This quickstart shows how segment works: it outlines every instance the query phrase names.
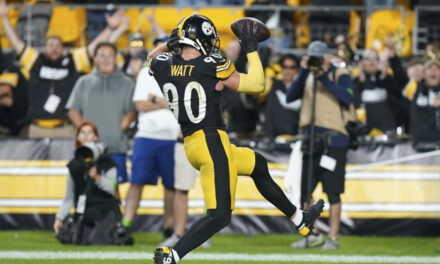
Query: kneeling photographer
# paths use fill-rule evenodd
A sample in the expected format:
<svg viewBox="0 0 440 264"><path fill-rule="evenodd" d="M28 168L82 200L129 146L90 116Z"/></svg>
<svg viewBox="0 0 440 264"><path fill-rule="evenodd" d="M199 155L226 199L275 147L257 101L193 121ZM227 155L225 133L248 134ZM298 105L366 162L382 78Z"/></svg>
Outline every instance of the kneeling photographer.
<svg viewBox="0 0 440 264"><path fill-rule="evenodd" d="M330 216L329 223L330 229L328 240L324 243L323 235L314 230L314 234L303 238L291 245L295 248L303 248L321 246L326 250L335 250L339 248L338 238L341 210L340 194L344 192L346 156L349 145L349 135L346 129L347 122L355 120L352 92L352 81L347 68L337 68L331 64L331 56L327 51L327 45L320 41L314 41L308 46L307 55L302 58L299 73L287 91L286 96L287 103L302 98L302 107L300 113L299 127L305 136L303 143L303 164L301 186L301 202L306 208L310 202L311 195L318 182L322 182L323 188L328 197L330 204Z"/></svg>
<svg viewBox="0 0 440 264"><path fill-rule="evenodd" d="M74 157L67 165L69 173L67 180L66 193L58 212L53 226L57 239L64 244L123 244L130 239L121 234L121 228L117 225L121 219L121 214L117 197L117 187L116 183L117 171L116 165L112 158L107 154L103 144L98 142L99 137L97 129L94 123L89 121L84 121L77 129L75 141L75 153ZM76 208L73 216L69 216L69 212L72 207Z"/></svg>

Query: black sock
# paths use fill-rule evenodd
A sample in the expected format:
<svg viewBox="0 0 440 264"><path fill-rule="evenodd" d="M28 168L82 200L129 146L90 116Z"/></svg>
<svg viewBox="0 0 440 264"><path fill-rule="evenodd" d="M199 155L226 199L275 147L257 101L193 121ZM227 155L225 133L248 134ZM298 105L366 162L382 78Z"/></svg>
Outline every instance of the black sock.
<svg viewBox="0 0 440 264"><path fill-rule="evenodd" d="M177 243L173 248L177 253L180 258L182 258L189 252L199 246L213 235L229 224L231 219L231 215L232 211L229 209L216 209L214 210L208 210L207 215L196 222L192 226L189 230Z"/></svg>
<svg viewBox="0 0 440 264"><path fill-rule="evenodd" d="M164 240L172 236L174 232L175 231L171 228L165 228L163 231L163 236Z"/></svg>
<svg viewBox="0 0 440 264"><path fill-rule="evenodd" d="M285 195L281 188L277 185L270 175L267 164L267 160L260 154L255 152L255 166L253 171L250 176L251 176L258 190L263 196L267 200L271 203L281 211L289 218L293 216L296 211L296 207L291 203Z"/></svg>

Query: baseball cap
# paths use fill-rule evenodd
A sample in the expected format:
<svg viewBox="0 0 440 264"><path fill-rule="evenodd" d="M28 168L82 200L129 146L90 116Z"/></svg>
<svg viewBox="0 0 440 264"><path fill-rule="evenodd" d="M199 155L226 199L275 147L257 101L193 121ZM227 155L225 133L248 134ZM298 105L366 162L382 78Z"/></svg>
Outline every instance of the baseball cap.
<svg viewBox="0 0 440 264"><path fill-rule="evenodd" d="M164 42L168 41L169 37L170 36L165 35L165 36L159 38L155 38L153 42L153 45L155 45L159 42Z"/></svg>
<svg viewBox="0 0 440 264"><path fill-rule="evenodd" d="M131 35L129 39L129 45L133 47L143 47L144 45L144 38L142 34L140 33L135 33Z"/></svg>
<svg viewBox="0 0 440 264"><path fill-rule="evenodd" d="M326 55L328 51L328 48L326 44L324 42L320 41L314 41L310 43L307 50L307 56L314 57L324 57L325 53Z"/></svg>

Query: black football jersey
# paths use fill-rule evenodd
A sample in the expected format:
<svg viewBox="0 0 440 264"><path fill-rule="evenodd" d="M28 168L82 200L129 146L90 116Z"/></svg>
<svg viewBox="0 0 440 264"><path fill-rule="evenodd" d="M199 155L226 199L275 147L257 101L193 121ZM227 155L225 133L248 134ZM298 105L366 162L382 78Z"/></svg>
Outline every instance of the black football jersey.
<svg viewBox="0 0 440 264"><path fill-rule="evenodd" d="M179 54L163 53L156 56L150 60L149 66L165 97L172 111L180 124L184 136L190 135L196 131L205 128L217 128L224 129L225 125L222 115L220 103L221 95L220 91L214 90L218 81L226 79L235 71L235 66L231 61L217 54L203 55L193 59L185 61Z"/></svg>

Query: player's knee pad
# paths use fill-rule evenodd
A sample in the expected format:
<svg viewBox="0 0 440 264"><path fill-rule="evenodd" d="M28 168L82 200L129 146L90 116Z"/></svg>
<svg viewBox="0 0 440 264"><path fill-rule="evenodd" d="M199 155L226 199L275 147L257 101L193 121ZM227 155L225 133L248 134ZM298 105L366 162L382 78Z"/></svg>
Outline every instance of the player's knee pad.
<svg viewBox="0 0 440 264"><path fill-rule="evenodd" d="M232 210L230 209L210 209L208 210L207 211L207 215L215 226L222 228L228 225L231 221Z"/></svg>
<svg viewBox="0 0 440 264"><path fill-rule="evenodd" d="M251 175L255 180L259 178L263 177L268 174L268 169L267 160L260 154L256 152L255 153L255 164L253 172L252 171Z"/></svg>
<svg viewBox="0 0 440 264"><path fill-rule="evenodd" d="M330 193L328 194L327 194L329 201L329 202L331 205L340 203L341 202L340 195L339 193Z"/></svg>

